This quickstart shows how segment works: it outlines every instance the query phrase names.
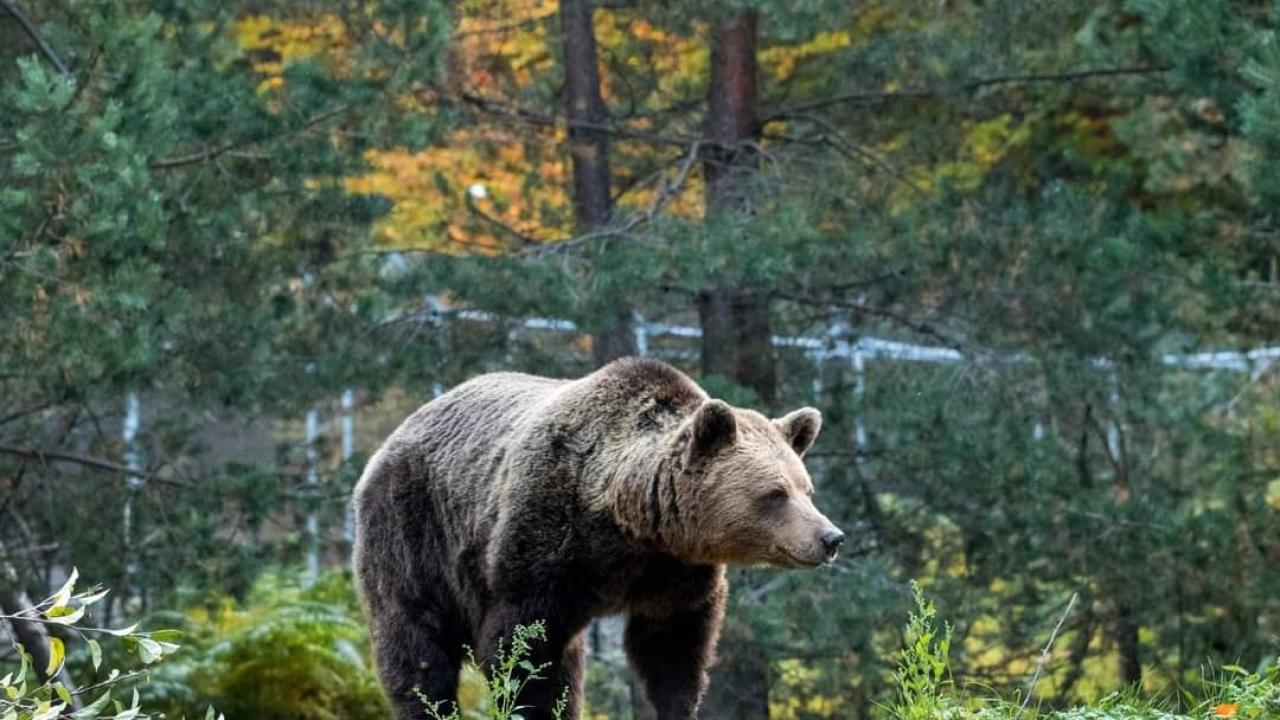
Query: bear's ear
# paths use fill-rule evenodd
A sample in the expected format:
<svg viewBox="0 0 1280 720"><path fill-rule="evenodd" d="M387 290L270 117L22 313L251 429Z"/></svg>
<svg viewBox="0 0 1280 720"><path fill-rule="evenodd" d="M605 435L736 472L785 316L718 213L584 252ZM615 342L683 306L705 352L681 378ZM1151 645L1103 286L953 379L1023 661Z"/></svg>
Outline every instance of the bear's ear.
<svg viewBox="0 0 1280 720"><path fill-rule="evenodd" d="M693 466L710 457L720 450L733 444L737 439L737 423L731 407L721 400L711 399L702 404L695 413L688 430L689 435L684 458L686 466Z"/></svg>
<svg viewBox="0 0 1280 720"><path fill-rule="evenodd" d="M821 428L822 420L820 412L812 407L806 407L792 412L781 418L774 421L787 441L798 455L803 456L815 440Z"/></svg>

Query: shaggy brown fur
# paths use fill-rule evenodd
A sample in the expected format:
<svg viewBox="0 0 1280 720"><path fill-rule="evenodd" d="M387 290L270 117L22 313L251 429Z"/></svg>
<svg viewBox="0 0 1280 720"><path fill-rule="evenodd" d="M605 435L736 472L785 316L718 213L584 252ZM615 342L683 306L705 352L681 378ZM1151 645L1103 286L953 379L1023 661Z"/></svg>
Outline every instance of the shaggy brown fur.
<svg viewBox="0 0 1280 720"><path fill-rule="evenodd" d="M504 372L475 378L419 409L393 433L370 461L356 491L358 522L356 570L371 629L378 673L401 719L426 717L413 689L434 700L454 699L465 645L485 664L518 624L546 620L548 641L537 646L533 663L550 663L546 681L532 683L520 699L530 720L549 718L554 699L568 686L571 718L578 718L582 684L583 629L596 616L627 614L626 649L662 720L693 719L703 691L726 599L725 562L813 567L833 557L842 536L811 502L812 484L800 459L819 431L818 411L804 408L776 421L710 398L684 374L657 361L626 359L572 382Z"/></svg>

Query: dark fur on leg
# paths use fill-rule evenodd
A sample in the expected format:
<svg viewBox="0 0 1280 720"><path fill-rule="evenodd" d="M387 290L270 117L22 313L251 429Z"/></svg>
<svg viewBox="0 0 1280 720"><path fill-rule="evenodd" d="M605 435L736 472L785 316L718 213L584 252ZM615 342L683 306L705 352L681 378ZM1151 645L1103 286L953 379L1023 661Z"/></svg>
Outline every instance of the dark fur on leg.
<svg viewBox="0 0 1280 720"><path fill-rule="evenodd" d="M661 616L633 614L628 621L625 639L628 657L633 668L642 680L659 720L691 720L696 717L697 708L707 687L707 670L713 659L715 645L724 612L726 588L722 577L716 590L700 604Z"/></svg>
<svg viewBox="0 0 1280 720"><path fill-rule="evenodd" d="M400 609L392 612L380 612L372 625L375 653L375 663L398 720L424 720L428 717L422 697L432 701L447 701L441 709L447 709L457 694L459 672L463 658L461 645L451 648L440 643L438 635L431 631L432 623L422 621L419 616Z"/></svg>

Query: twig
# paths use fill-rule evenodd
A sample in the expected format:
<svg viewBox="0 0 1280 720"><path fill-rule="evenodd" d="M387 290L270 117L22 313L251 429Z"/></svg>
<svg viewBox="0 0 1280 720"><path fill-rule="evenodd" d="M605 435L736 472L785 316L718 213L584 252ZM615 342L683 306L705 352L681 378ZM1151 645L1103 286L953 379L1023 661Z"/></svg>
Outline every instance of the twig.
<svg viewBox="0 0 1280 720"><path fill-rule="evenodd" d="M66 462L108 472L117 472L146 481L155 480L167 484L185 487L186 483L171 479L155 477L157 470L144 472L100 458L56 451L49 451L37 448L27 448L5 445L0 445L0 453L36 461L45 464L52 462Z"/></svg>
<svg viewBox="0 0 1280 720"><path fill-rule="evenodd" d="M260 154L235 151L239 148L261 142L262 139L244 139L229 142L219 146L211 147L207 146L204 150L176 157L159 159L149 164L150 169L170 169L195 164L207 163L223 155L251 160L264 160L269 158ZM303 122L300 126L283 135L300 132L349 110L350 104L344 104L312 117Z"/></svg>
<svg viewBox="0 0 1280 720"><path fill-rule="evenodd" d="M1028 707L1042 672L1048 660L1052 646L1066 619L1070 614L1078 598L1078 591L1073 593L1065 610L1058 620L1050 636L1037 661L1035 669L1030 681L1024 698L1015 717L1016 720L1023 715Z"/></svg>
<svg viewBox="0 0 1280 720"><path fill-rule="evenodd" d="M42 411L55 405L59 402L55 400L42 403L32 407L17 411L6 416L0 418L0 425L4 425L22 418Z"/></svg>
<svg viewBox="0 0 1280 720"><path fill-rule="evenodd" d="M792 293L785 290L778 290L773 294L781 299L800 304L825 309L834 307L883 318L924 336L931 337L947 347L959 351L966 351L966 344L949 336L929 323L914 320L899 312L886 308L868 304L863 301L847 301L831 298L813 298Z"/></svg>
<svg viewBox="0 0 1280 720"><path fill-rule="evenodd" d="M74 74L60 58L31 22L12 2L0 2L0 8L8 13L20 26L24 32L37 47L45 58L57 69L59 73L70 78L74 78Z"/></svg>
<svg viewBox="0 0 1280 720"><path fill-rule="evenodd" d="M447 103L464 104L491 115L516 119L531 125L546 127L561 127L600 131L614 136L662 145L685 146L691 141L687 139L628 129L611 122L604 123L581 120L571 120L553 115L538 112L506 102L464 92L452 97L433 89L436 100Z"/></svg>
<svg viewBox="0 0 1280 720"><path fill-rule="evenodd" d="M565 250L599 239L627 235L642 224L652 222L665 205L676 195L686 182L701 153L702 141L694 141L689 147L673 179L664 183L651 203L642 211L633 213L622 223L606 227L577 236L557 241L544 242L531 249L527 254L536 255Z"/></svg>
<svg viewBox="0 0 1280 720"><path fill-rule="evenodd" d="M469 194L465 197L465 205L470 213L482 220L499 231L516 239L524 247L540 245L541 241L536 238L526 234L496 217L486 212L477 205Z"/></svg>
<svg viewBox="0 0 1280 720"><path fill-rule="evenodd" d="M123 673L107 680L75 690L70 694L75 695L87 694L102 688L119 684L140 677L144 677L148 675L149 669L140 669Z"/></svg>
<svg viewBox="0 0 1280 720"><path fill-rule="evenodd" d="M925 190L885 160L859 144L845 137L833 124L818 116L803 114L793 117L813 123L826 132L821 137L833 146L849 155L858 157L876 166L893 178L923 197L929 195Z"/></svg>
<svg viewBox="0 0 1280 720"><path fill-rule="evenodd" d="M1049 83L1056 82L1076 82L1092 78L1159 74L1171 71L1171 66L1138 66L1134 67L1108 68L1057 73L998 76L969 81L959 86L959 93L972 92L984 88L1000 85ZM959 94L955 91L922 89L880 93L853 93L835 96L778 110L766 116L763 122L768 123L793 117L797 115L841 104L934 99Z"/></svg>

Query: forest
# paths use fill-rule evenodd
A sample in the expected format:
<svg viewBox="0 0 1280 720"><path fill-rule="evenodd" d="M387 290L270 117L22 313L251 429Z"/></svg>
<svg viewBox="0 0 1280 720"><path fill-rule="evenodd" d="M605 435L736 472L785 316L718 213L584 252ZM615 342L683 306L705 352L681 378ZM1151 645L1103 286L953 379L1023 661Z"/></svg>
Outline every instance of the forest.
<svg viewBox="0 0 1280 720"><path fill-rule="evenodd" d="M577 378L620 356L656 357L683 369L712 396L776 416L803 405L822 409L824 429L806 459L822 510L849 534L838 560L811 572L734 567L726 621L699 718L722 719L931 718L1280 718L1280 219L1280 3L1239 0L3 0L0 12L0 720L181 718L388 719L352 577L352 489L372 452L413 409L472 376L501 369ZM656 718L627 666L617 620L589 628L585 715L589 720ZM456 708L432 708L435 717L518 718L511 691L539 670L521 656L540 635L525 627L503 666L468 670Z"/></svg>

